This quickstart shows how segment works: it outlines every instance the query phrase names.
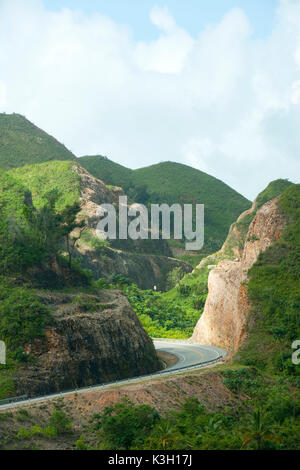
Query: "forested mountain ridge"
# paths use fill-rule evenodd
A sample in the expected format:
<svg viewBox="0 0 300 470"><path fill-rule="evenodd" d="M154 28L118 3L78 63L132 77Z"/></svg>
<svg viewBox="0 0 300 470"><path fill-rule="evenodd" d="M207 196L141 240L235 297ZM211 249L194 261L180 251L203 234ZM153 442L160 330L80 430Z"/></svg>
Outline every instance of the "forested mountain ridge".
<svg viewBox="0 0 300 470"><path fill-rule="evenodd" d="M247 199L221 181L201 171L179 163L168 161L135 170L131 170L102 156L86 156L79 159L80 163L94 176L101 179L107 184L111 185L122 186L126 193L134 200L141 203L166 203L170 205L175 203L182 204L205 204L205 250L212 252L221 247L228 229L241 212L249 208L252 204Z"/></svg>
<svg viewBox="0 0 300 470"><path fill-rule="evenodd" d="M170 205L174 203L185 204L205 204L205 244L203 253L210 253L219 249L224 241L226 232L240 213L250 207L251 203L245 198L220 180L188 166L173 162L165 162L136 170L132 170L113 162L106 157L98 156L90 156L78 158L63 145L19 114L0 114L0 168L4 170L52 161L73 161L82 166L95 177L103 181L106 185L122 187L132 201L148 204L153 203L166 203ZM182 255L184 245L172 240L170 246L175 257Z"/></svg>
<svg viewBox="0 0 300 470"><path fill-rule="evenodd" d="M76 158L68 149L54 138L34 125L23 116L16 114L0 114L0 168L5 170L29 164L40 163L51 160L75 160Z"/></svg>

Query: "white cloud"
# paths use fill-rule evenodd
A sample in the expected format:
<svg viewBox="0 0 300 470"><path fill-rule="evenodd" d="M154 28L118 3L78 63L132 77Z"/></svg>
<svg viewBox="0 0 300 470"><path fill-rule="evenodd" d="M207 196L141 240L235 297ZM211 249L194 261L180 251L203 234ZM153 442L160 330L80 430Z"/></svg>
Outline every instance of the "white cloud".
<svg viewBox="0 0 300 470"><path fill-rule="evenodd" d="M154 7L151 12L150 17L154 25L155 25L164 32L157 40L149 42L139 42L136 46L136 51L135 55L137 64L139 68L145 71L150 71L162 73L181 73L187 61L189 54L193 47L195 42L187 32L177 26L174 20L170 14L167 8Z"/></svg>
<svg viewBox="0 0 300 470"><path fill-rule="evenodd" d="M223 180L252 199L272 179L282 177L298 180L300 173L299 138L300 114L300 3L292 0L278 1L277 21L272 34L264 40L253 40L251 25L242 9L232 9L216 24L208 25L195 39L175 22L170 11L160 7L153 8L149 18L158 29L158 38L153 41L134 41L129 28L117 24L107 17L97 14L90 15L66 9L55 13L46 11L40 0L0 0L0 111L20 112L60 140L78 155L102 153L123 164L134 168L165 160L173 160L192 165Z"/></svg>
<svg viewBox="0 0 300 470"><path fill-rule="evenodd" d="M172 30L176 29L176 24L174 20L167 7L164 7L154 6L150 14L150 18L153 24L167 33L172 32Z"/></svg>

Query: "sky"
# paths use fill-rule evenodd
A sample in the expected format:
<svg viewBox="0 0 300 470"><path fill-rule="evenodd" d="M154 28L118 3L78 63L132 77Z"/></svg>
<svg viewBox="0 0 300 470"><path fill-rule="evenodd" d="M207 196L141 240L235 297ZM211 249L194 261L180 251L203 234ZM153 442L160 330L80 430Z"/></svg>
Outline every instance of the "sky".
<svg viewBox="0 0 300 470"><path fill-rule="evenodd" d="M280 177L300 183L300 0L136 0L0 0L0 112L20 113L58 139L78 156L100 154L131 168L137 168L168 160L184 163L217 177L251 200L271 181Z"/></svg>
<svg viewBox="0 0 300 470"><path fill-rule="evenodd" d="M157 28L149 19L149 14L153 6L167 7L178 24L196 38L202 30L209 24L220 20L228 11L234 7L243 8L253 26L255 37L264 37L271 32L275 17L276 0L164 0L71 0L45 0L44 4L46 8L52 11L58 11L63 8L70 8L74 10L81 10L89 14L97 12L107 16L120 24L129 25L135 40L150 40L157 39L159 33Z"/></svg>

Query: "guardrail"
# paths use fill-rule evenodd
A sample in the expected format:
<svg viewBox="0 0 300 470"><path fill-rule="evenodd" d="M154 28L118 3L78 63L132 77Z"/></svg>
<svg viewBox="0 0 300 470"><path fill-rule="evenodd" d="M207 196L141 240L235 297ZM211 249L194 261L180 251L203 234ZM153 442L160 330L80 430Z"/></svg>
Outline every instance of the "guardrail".
<svg viewBox="0 0 300 470"><path fill-rule="evenodd" d="M55 398L61 396L66 396L75 393L87 391L94 389L101 388L110 387L116 385L147 379L156 378L163 375L179 374L180 372L184 372L190 370L198 369L218 362L226 356L220 353L217 358L199 363L192 366L186 366L169 370L165 370L159 371L154 374L149 374L125 379L121 379L117 381L98 384L80 388L76 389L67 390L47 395L39 396L28 398L28 396L15 397L4 399L9 401L4 404L2 399L0 402L0 410L2 406L16 404L22 401L42 401L40 400Z"/></svg>
<svg viewBox="0 0 300 470"><path fill-rule="evenodd" d="M0 401L0 406L4 404L8 404L10 403L23 401L29 398L28 397L27 395L22 395L24 396L13 397L2 399Z"/></svg>

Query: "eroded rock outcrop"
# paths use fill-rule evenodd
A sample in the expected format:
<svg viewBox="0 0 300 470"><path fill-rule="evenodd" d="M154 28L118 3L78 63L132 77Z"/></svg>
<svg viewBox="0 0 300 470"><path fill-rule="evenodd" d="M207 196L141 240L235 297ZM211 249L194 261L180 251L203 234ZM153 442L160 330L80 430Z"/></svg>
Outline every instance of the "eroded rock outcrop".
<svg viewBox="0 0 300 470"><path fill-rule="evenodd" d="M167 274L175 268L180 267L184 273L192 272L192 267L190 264L172 257L172 253L166 240L153 240L149 238L149 240L120 240L112 241L108 247L104 251L99 253L96 248L82 240L78 240L76 257L81 258L82 266L93 271L96 278L103 277L109 278L113 274L121 274L133 280L141 289L151 289L155 284L159 290L164 290L166 287ZM81 214L87 221L91 237L96 237L96 228L99 221L99 206L104 203L114 204L117 209L119 201L119 196L125 196L122 188L114 187L109 188L100 180L92 176L85 170L79 166L74 165L71 170L78 174L80 179L81 207Z"/></svg>
<svg viewBox="0 0 300 470"><path fill-rule="evenodd" d="M279 197L264 204L256 214L250 225L240 259L233 260L223 260L210 272L208 280L208 295L203 313L195 328L192 338L193 342L206 345L213 345L224 348L232 355L238 350L245 335L245 328L250 308L250 304L247 293L247 272L256 261L260 252L264 251L279 238L285 226L285 220L278 206Z"/></svg>
<svg viewBox="0 0 300 470"><path fill-rule="evenodd" d="M46 329L44 337L38 339L24 347L26 353L31 354L34 360L29 362L20 369L16 377L16 394L34 396L92 385L151 373L160 369L161 365L154 348L152 341L143 328L138 318L125 297L118 291L100 291L99 295L52 293L39 293L40 300L48 306L52 312L53 319L50 326Z"/></svg>

